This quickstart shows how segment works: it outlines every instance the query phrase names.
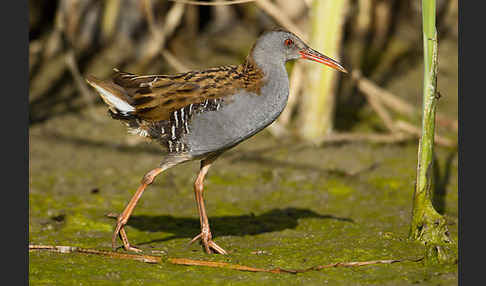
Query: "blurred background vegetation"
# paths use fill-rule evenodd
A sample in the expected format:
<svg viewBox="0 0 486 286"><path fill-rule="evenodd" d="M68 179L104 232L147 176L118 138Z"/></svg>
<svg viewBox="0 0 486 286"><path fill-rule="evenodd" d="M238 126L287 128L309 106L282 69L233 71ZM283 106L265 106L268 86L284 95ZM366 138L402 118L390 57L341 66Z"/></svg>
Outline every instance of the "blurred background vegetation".
<svg viewBox="0 0 486 286"><path fill-rule="evenodd" d="M114 67L133 73L172 73L242 62L259 34L275 26L283 26L305 39L310 45L327 55L341 61L352 74L344 75L312 63L291 63L288 67L291 85L291 94L288 106L280 118L269 130L276 136L294 135L318 143L326 140L365 140L391 142L417 138L420 119L420 82L412 83L413 87L407 93L412 95L405 99L402 94L392 94L380 87L410 70L422 66L421 1L397 0L305 0L300 1L280 0L260 0L241 4L209 6L194 5L162 0L78 0L36 1L30 0L29 5L30 22L29 31L29 79L30 125L37 124L57 115L91 108L102 101L87 88L83 75L92 74L101 78L109 78ZM437 4L437 22L439 41L450 40L457 54L458 20L457 14L458 0L439 0ZM455 145L457 133L457 111L446 110L447 115L442 115L439 107L439 133L444 132L450 138L440 138L445 146ZM457 90L446 96L454 101Z"/></svg>

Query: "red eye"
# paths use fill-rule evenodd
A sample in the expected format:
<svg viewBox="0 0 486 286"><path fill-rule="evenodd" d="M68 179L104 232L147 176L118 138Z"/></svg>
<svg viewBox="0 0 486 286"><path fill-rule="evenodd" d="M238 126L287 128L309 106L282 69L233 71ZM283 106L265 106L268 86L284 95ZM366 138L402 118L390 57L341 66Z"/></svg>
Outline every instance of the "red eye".
<svg viewBox="0 0 486 286"><path fill-rule="evenodd" d="M286 47L289 47L294 44L293 40L289 39L286 39L284 42L284 43Z"/></svg>

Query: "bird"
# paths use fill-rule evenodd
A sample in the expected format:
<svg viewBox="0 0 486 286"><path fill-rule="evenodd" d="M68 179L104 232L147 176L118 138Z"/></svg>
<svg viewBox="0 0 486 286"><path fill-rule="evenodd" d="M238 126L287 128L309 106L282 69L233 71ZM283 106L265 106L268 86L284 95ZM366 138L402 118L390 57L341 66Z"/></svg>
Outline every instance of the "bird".
<svg viewBox="0 0 486 286"><path fill-rule="evenodd" d="M195 199L200 220L200 232L190 242L200 241L206 253L227 254L226 250L214 242L203 198L204 180L210 167L221 154L256 134L276 120L286 106L289 95L289 81L285 63L291 60L305 59L321 63L341 72L347 73L346 69L337 61L313 49L293 33L282 28L276 28L263 32L256 40L243 63L236 65L229 65L168 75L138 75L113 69L115 74L110 80L101 80L88 74L86 80L106 103L111 117L126 124L130 133L149 138L163 146L164 156L158 167L152 169L143 176L140 186L117 219L112 238L112 246L115 250L118 236L126 251L142 252L143 251L129 243L125 227L137 203L145 190L159 174L179 164L190 161L200 161L200 168L194 184Z"/></svg>

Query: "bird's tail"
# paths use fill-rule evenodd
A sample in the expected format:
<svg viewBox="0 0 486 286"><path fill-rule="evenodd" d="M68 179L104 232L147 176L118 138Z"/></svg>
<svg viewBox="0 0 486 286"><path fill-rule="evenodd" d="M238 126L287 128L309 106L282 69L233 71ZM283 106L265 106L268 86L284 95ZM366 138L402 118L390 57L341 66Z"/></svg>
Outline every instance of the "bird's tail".
<svg viewBox="0 0 486 286"><path fill-rule="evenodd" d="M132 104L133 100L122 87L112 82L100 80L92 76L87 76L86 80L97 92L101 97L105 103L109 106L110 111L115 114L123 116L129 116L135 113L136 109Z"/></svg>

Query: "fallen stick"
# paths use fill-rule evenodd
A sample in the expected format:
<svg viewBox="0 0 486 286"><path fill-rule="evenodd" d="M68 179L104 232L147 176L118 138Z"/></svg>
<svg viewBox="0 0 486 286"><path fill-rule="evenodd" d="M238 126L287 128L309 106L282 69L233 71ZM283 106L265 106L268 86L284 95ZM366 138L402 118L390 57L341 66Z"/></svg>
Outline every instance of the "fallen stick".
<svg viewBox="0 0 486 286"><path fill-rule="evenodd" d="M323 265L314 266L309 268L292 270L277 268L270 269L258 268L243 265L220 262L197 260L182 258L168 258L167 262L177 265L194 266L200 266L231 269L235 270L252 272L283 273L294 274L312 271L317 271L328 268L341 267L355 267L379 264L389 264L406 261L413 262L421 261L424 258L414 259L405 259L399 260L395 259L385 260L377 260L353 262L339 262ZM40 250L46 250L58 253L78 253L91 254L105 256L112 258L123 259L129 259L149 263L162 263L162 257L158 256L134 254L119 253L111 251L99 250L82 248L70 246L35 245L29 244L29 251Z"/></svg>
<svg viewBox="0 0 486 286"><path fill-rule="evenodd" d="M189 266L202 266L219 268L223 268L237 270L241 271L258 272L281 273L294 273L294 271L290 270L291 271L278 268L272 269L267 269L250 267L242 265L222 262L206 261L181 258L169 258L168 261L173 264Z"/></svg>
<svg viewBox="0 0 486 286"><path fill-rule="evenodd" d="M91 254L105 256L112 258L122 259L126 259L135 260L147 263L159 263L163 260L159 256L145 255L136 254L120 253L112 251L100 250L90 249L71 246L63 246L41 245L33 245L29 244L29 251L38 250L46 250L55 252L60 253L78 253Z"/></svg>
<svg viewBox="0 0 486 286"><path fill-rule="evenodd" d="M374 260L370 261L350 262L340 262L323 265L314 266L309 268L301 269L287 269L277 268L269 269L249 267L243 265L220 262L197 260L181 258L169 258L168 261L173 264L191 266L202 266L220 268L224 268L242 271L257 272L280 273L287 273L292 274L303 273L311 271L317 271L328 268L341 267L355 267L378 264L389 264L406 261L417 262L423 259L422 258L409 260L399 260L395 259L387 260Z"/></svg>

